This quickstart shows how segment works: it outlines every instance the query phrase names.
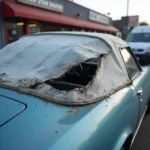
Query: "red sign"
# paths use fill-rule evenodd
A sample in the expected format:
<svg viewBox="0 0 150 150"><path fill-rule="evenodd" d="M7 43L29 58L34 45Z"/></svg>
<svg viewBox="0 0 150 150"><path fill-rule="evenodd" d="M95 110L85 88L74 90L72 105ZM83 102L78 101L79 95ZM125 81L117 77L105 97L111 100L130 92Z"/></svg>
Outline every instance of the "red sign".
<svg viewBox="0 0 150 150"><path fill-rule="evenodd" d="M128 25L131 27L137 26L139 21L139 16L129 16L128 19Z"/></svg>

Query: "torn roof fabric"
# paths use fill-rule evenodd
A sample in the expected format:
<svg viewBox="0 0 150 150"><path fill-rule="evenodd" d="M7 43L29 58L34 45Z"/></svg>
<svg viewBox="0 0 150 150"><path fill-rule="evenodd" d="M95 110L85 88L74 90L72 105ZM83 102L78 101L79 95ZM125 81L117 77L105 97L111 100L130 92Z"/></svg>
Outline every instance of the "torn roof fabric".
<svg viewBox="0 0 150 150"><path fill-rule="evenodd" d="M122 40L116 37L110 35L97 33L71 32L51 32L49 33L35 34L30 36L26 36L21 38L17 41L4 47L0 52L1 59L0 60L0 86L13 89L19 91L34 95L54 102L72 105L88 104L102 99L110 95L125 85L129 84L130 80L125 66L122 58L119 51L120 48L128 47L128 44ZM94 77L87 85L81 88L77 88L73 90L65 91L61 91L53 87L45 82L45 81L58 78L67 72L70 68L78 63L103 56L101 61ZM37 85L36 88L30 88L35 85Z"/></svg>

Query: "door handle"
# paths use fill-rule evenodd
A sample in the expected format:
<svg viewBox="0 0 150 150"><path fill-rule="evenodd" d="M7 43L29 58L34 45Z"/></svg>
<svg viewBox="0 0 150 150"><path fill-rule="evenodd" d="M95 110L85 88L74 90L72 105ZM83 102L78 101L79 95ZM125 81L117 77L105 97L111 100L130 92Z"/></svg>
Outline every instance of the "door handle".
<svg viewBox="0 0 150 150"><path fill-rule="evenodd" d="M139 88L137 92L137 95L141 96L143 93L143 89L141 88Z"/></svg>

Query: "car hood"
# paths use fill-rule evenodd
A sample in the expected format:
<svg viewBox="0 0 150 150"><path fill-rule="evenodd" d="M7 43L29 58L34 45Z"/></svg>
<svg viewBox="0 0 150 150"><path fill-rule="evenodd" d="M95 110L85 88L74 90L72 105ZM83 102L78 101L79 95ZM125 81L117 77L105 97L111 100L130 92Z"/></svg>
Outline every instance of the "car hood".
<svg viewBox="0 0 150 150"><path fill-rule="evenodd" d="M129 44L132 50L133 49L144 49L144 50L149 47L150 47L150 43L136 42L129 42Z"/></svg>

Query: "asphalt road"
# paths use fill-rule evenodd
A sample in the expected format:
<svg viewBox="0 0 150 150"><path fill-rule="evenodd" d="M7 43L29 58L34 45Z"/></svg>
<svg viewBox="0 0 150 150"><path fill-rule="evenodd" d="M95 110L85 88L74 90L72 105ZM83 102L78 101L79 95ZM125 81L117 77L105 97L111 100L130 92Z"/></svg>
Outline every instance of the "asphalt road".
<svg viewBox="0 0 150 150"><path fill-rule="evenodd" d="M144 118L138 133L136 137L133 145L131 150L150 150L150 113L146 115L145 118Z"/></svg>

